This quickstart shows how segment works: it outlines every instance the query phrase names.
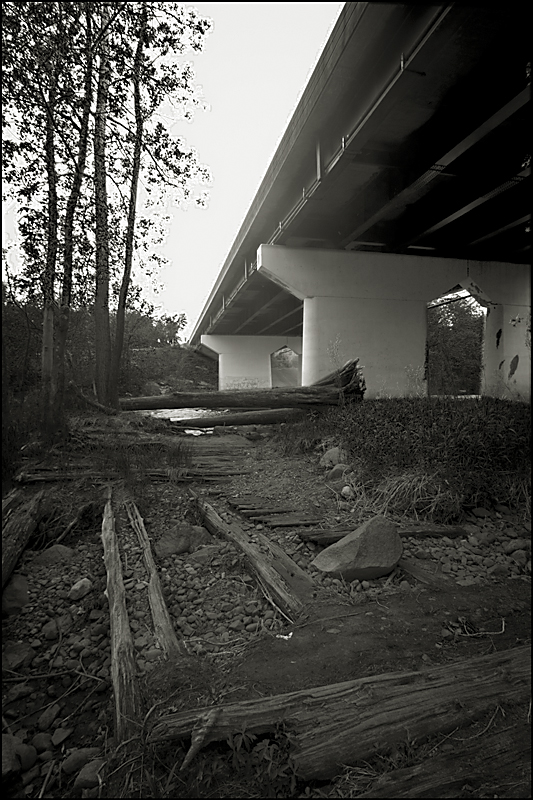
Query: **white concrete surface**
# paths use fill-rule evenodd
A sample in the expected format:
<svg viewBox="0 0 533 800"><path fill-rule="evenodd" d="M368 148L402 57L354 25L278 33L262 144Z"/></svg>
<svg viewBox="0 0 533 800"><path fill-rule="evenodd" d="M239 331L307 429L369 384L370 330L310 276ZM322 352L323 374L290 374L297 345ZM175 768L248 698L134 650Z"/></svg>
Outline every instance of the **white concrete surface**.
<svg viewBox="0 0 533 800"><path fill-rule="evenodd" d="M489 309L485 341L483 394L525 400L530 399L530 348L527 341L527 328L530 311L530 267L526 265L438 258L422 256L295 248L263 244L258 251L258 271L304 301L302 368L302 384L308 385L352 358L359 357L367 385L366 398L408 396L426 394L423 376L425 355L427 303L461 284Z"/></svg>
<svg viewBox="0 0 533 800"><path fill-rule="evenodd" d="M271 355L282 347L287 346L298 354L302 354L302 337L263 336L245 336L203 335L200 342L219 354L219 390L272 388Z"/></svg>

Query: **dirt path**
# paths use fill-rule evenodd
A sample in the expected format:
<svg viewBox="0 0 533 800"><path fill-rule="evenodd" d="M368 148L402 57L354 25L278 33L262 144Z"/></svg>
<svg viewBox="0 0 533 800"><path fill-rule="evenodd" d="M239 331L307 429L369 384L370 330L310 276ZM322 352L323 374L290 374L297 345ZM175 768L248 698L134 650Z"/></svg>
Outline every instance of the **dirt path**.
<svg viewBox="0 0 533 800"><path fill-rule="evenodd" d="M521 569L497 570L489 574L483 560L473 561L458 550L457 572L442 571L454 544L441 537L420 541L406 539L406 551L437 571L442 579L438 587L429 586L402 572L355 586L319 579L310 565L320 546L300 540L298 526L278 527L252 521L236 510L235 500L251 496L313 518L326 528L356 518L340 511L335 494L326 483L317 457L281 458L270 441L230 435L197 437L191 441L192 470L201 471L210 479L175 484L166 480L134 482L132 490L154 551L163 593L177 636L185 641L191 661L165 663L155 635L147 598L147 575L140 548L120 501L119 483L114 484L116 521L137 669L147 706L179 709L249 699L385 673L441 665L512 648L530 641L530 579ZM4 731L20 738L25 759L19 776L26 787L22 796L68 797L83 768L107 757L113 746L109 622L100 536L104 486L90 477L67 483L47 483L50 513L15 571L27 583L28 603L3 621ZM242 555L235 546L198 529L202 522L189 490L192 486L228 523L238 524L253 541L259 531L278 543L315 581L314 597L299 618L287 619L253 581ZM514 538L530 540L531 532L519 517L490 511L468 530L482 541L482 558L497 561L506 542ZM447 739L445 752L460 756L465 737L527 721L528 709L502 704L489 715ZM528 797L528 777L521 773L512 786L497 774L485 775L486 781L470 786L468 797ZM175 747L173 754L159 753L159 764L134 773L131 780L144 787L147 772L160 788L194 797L171 777L171 765L179 759ZM307 796L358 796L340 783L307 787ZM81 504L94 503L57 547L49 547ZM163 448L177 437L137 430L136 443L155 441ZM84 448L68 454L68 469L88 466ZM72 592L79 580L88 580L88 592ZM59 507L70 509L61 524L57 523ZM408 765L398 756L386 769ZM153 469L161 467L155 448Z"/></svg>

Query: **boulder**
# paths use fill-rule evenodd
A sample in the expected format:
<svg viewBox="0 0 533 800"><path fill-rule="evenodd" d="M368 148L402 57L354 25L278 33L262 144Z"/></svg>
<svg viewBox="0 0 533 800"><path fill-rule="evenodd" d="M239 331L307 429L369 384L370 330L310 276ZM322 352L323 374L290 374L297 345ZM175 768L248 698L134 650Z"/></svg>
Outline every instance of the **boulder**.
<svg viewBox="0 0 533 800"><path fill-rule="evenodd" d="M326 453L321 457L320 462L320 466L327 467L329 468L341 463L345 463L347 461L347 457L342 448L338 447L333 447L326 451Z"/></svg>
<svg viewBox="0 0 533 800"><path fill-rule="evenodd" d="M2 594L2 616L9 616L18 614L25 605L29 602L28 588L28 580L22 575L14 574L7 584Z"/></svg>
<svg viewBox="0 0 533 800"><path fill-rule="evenodd" d="M92 590L93 586L92 582L87 578L82 578L75 583L71 588L68 595L69 599L73 601L76 601L84 597Z"/></svg>
<svg viewBox="0 0 533 800"><path fill-rule="evenodd" d="M397 525L384 517L379 515L369 520L334 544L324 549L311 563L315 568L331 577L342 578L349 582L356 579L360 581L374 579L389 574L401 558L403 550L402 540L397 531Z"/></svg>
<svg viewBox="0 0 533 800"><path fill-rule="evenodd" d="M161 386L154 381L149 381L144 384L142 388L143 396L158 396L162 394Z"/></svg>
<svg viewBox="0 0 533 800"><path fill-rule="evenodd" d="M71 560L75 553L74 549L60 544L56 544L38 554L32 561L32 565L47 567L65 563Z"/></svg>
<svg viewBox="0 0 533 800"><path fill-rule="evenodd" d="M181 524L176 526L171 530L163 534L153 548L157 556L162 559L174 554L193 553L200 545L211 544L215 541L204 527L188 524Z"/></svg>
<svg viewBox="0 0 533 800"><path fill-rule="evenodd" d="M351 471L350 466L344 463L338 463L329 470L326 476L325 480L328 481L336 480L342 478L345 474L347 472Z"/></svg>

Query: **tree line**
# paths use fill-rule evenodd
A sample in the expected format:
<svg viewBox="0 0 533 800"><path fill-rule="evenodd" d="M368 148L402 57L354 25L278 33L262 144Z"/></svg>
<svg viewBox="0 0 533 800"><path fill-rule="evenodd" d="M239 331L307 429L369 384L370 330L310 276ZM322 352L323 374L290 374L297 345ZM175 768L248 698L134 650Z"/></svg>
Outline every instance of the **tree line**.
<svg viewBox="0 0 533 800"><path fill-rule="evenodd" d="M39 329L43 433L57 431L63 417L71 326L89 312L93 323L94 383L99 403L118 408L119 378L125 338L136 314L150 318L134 276L134 268L153 278L163 260L154 248L162 242L169 219L165 211L170 200L179 205L206 207L211 174L194 149L171 129L176 120L191 120L196 110L207 109L190 63L178 57L202 51L213 24L195 9L172 2L6 2L2 4L3 136L4 199L16 203L20 268L8 271L7 293L3 292L4 314L12 321L16 306L26 309L28 319ZM177 319L169 317L159 325L176 325Z"/></svg>

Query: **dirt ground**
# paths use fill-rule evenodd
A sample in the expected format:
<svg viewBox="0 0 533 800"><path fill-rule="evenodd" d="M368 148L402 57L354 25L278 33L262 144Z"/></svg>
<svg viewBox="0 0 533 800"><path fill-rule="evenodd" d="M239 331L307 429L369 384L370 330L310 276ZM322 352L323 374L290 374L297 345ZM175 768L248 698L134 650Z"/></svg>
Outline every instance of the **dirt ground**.
<svg viewBox="0 0 533 800"><path fill-rule="evenodd" d="M140 672L148 705L156 698L175 696L186 683L179 707L209 705L215 699L236 702L385 673L424 669L510 649L531 642L530 577L526 574L491 578L471 586L461 586L441 574L440 586L429 586L398 570L393 578L374 580L361 592L340 591L335 585L317 584L315 597L299 618L289 620L276 612L269 627L258 624L252 633L236 628L236 637L217 644L216 636L202 640L206 629L198 628L200 643L193 654L200 657L205 669L184 681L183 669L167 663ZM221 465L238 473L219 480L186 484L147 480L137 501L152 543L156 543L170 527L184 521L201 525L189 492L193 487L222 517L252 534L258 527L244 518L227 501L252 494L319 517L324 528L355 521L357 514L339 510L338 497L326 483L318 454L283 457L269 438L221 436L214 449ZM31 739L46 691L52 699L67 691L61 714L67 718L80 708L78 722L68 747L105 746L112 733L112 701L110 680L86 703L87 690L72 691L51 658L5 674L11 681L49 672L45 686L35 678L33 699L27 696L9 704L7 722L14 734L23 729ZM205 610L225 602L257 602L259 618L272 608L250 578L245 561L228 546L221 552L215 578L211 566L197 567L198 603ZM436 754L445 740L445 752L460 759L465 740L530 722L530 705L508 705L504 700L468 727L431 742ZM469 783L448 797L530 797L530 763L523 760L512 779L495 771ZM105 579L96 517L87 525L76 525L62 543L83 556L84 574L90 574L101 594ZM84 502L102 502L104 486L96 479L46 484L51 506L69 508L71 517ZM335 779L298 786L296 796L335 797L364 796L362 785L345 773ZM271 528L264 524L258 529L284 547L306 569L320 548L300 544L297 528ZM65 610L57 598L57 588L68 580L62 565L37 578L40 603L50 617ZM31 613L3 619L3 643L35 639ZM532 536L522 508L503 519L497 512L479 523L497 531L504 523L522 537ZM428 758L423 742L413 744L408 757L381 759L382 771L410 767ZM68 797L69 783L48 784L43 795L41 780L36 777L25 797ZM132 414L121 427L137 431L136 440L176 441L175 435L137 429ZM145 793L141 796L196 796L163 776L167 767L159 767L159 792L166 787L175 794ZM164 566L166 598L172 615L175 599L171 589L182 561ZM66 455L69 465L89 464L81 430L75 449ZM201 436L194 442L195 454L212 449L216 437ZM41 531L39 540L33 539L28 547L33 553L55 542ZM47 468L66 459L65 451L44 459ZM91 600L77 624L81 636L88 610L99 605ZM25 469L36 469L40 462L29 457ZM457 621L466 618L475 628L462 628ZM367 780L365 792L377 785L376 781ZM109 434L116 423L105 421Z"/></svg>

